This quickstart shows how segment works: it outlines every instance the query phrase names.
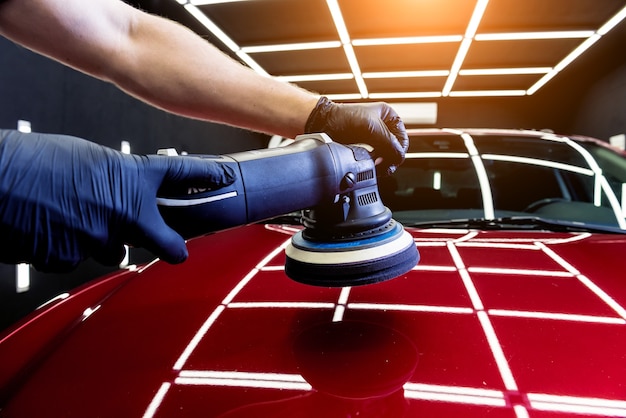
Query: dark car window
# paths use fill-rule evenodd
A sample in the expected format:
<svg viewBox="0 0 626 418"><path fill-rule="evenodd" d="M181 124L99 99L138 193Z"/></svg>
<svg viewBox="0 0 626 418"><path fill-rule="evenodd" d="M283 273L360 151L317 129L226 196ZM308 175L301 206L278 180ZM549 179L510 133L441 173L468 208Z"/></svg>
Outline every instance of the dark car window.
<svg viewBox="0 0 626 418"><path fill-rule="evenodd" d="M604 147L591 143L583 143L580 144L590 153L601 168L604 176L607 180L609 185L615 194L619 202L624 201L624 190L626 183L626 159L620 155Z"/></svg>
<svg viewBox="0 0 626 418"><path fill-rule="evenodd" d="M561 186L558 177L560 173L556 169L528 164L502 161L490 161L485 166L491 185L495 208L504 210L523 211L531 204L542 199L553 198L566 198L567 190Z"/></svg>
<svg viewBox="0 0 626 418"><path fill-rule="evenodd" d="M626 229L621 203L626 176L626 159L606 147L553 136L543 139L539 136L469 134L449 135L447 131L444 135L420 135L411 138L411 153L393 176L380 179L379 189L384 203L404 221L412 222L434 220L477 218L489 219L512 216L534 216L554 220L616 226Z"/></svg>
<svg viewBox="0 0 626 418"><path fill-rule="evenodd" d="M544 160L583 167L587 167L588 165L583 156L572 147L563 142L548 140L543 140L538 138L497 136L474 136L474 143L480 154L487 154L509 155L528 158Z"/></svg>
<svg viewBox="0 0 626 418"><path fill-rule="evenodd" d="M475 208L482 208L482 200L476 172L470 158L415 158L406 161L394 176L379 181L379 186L381 197L387 206L393 211L448 208L461 209L468 207Z"/></svg>
<svg viewBox="0 0 626 418"><path fill-rule="evenodd" d="M468 151L461 137L457 135L441 134L443 135L425 135L418 138L412 139L409 152L413 153L416 152L422 153L423 152L439 152L464 153Z"/></svg>

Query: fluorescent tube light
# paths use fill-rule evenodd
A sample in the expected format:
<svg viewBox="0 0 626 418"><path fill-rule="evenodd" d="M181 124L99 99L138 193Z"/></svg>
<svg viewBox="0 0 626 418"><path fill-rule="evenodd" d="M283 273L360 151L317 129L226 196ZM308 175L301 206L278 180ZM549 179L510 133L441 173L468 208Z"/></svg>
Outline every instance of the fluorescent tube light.
<svg viewBox="0 0 626 418"><path fill-rule="evenodd" d="M354 78L354 74L350 73L339 73L335 74L321 74L301 75L279 76L275 76L274 78L281 81L288 82L294 82L321 81L349 80Z"/></svg>
<svg viewBox="0 0 626 418"><path fill-rule="evenodd" d="M465 38L473 38L483 17L486 8L489 0L478 0L467 28L465 34Z"/></svg>
<svg viewBox="0 0 626 418"><path fill-rule="evenodd" d="M442 96L442 93L437 91L438 92L392 92L374 93L370 93L369 96L370 99L380 100L395 99L403 99L426 98L438 98Z"/></svg>
<svg viewBox="0 0 626 418"><path fill-rule="evenodd" d="M269 73L247 54L240 50L236 52L236 55L251 68L258 73L264 76L270 76Z"/></svg>
<svg viewBox="0 0 626 418"><path fill-rule="evenodd" d="M442 36L430 36L408 37L386 38L356 39L351 41L354 46L368 46L391 45L414 44L437 43L447 43L462 42L463 36L461 35L446 35Z"/></svg>
<svg viewBox="0 0 626 418"><path fill-rule="evenodd" d="M534 94L561 71L569 65L602 37L599 35L595 35L587 39L553 68L553 70L548 73L527 90L527 94L530 95Z"/></svg>
<svg viewBox="0 0 626 418"><path fill-rule="evenodd" d="M543 74L547 73L553 69L549 67L528 67L526 68L502 68L480 69L467 69L459 71L459 75L466 76L481 76L504 75L520 75Z"/></svg>
<svg viewBox="0 0 626 418"><path fill-rule="evenodd" d="M226 46L234 52L240 51L240 47L228 36L211 20L199 9L195 5L189 4L185 4L184 7L195 19L204 26Z"/></svg>
<svg viewBox="0 0 626 418"><path fill-rule="evenodd" d="M594 35L595 31L546 31L542 32L493 33L477 34L474 39L477 41L493 41L516 40L530 40L553 39L566 39L587 38Z"/></svg>
<svg viewBox="0 0 626 418"><path fill-rule="evenodd" d="M362 99L361 95L357 93L347 93L345 94L327 94L326 97L327 97L331 100L336 101L353 100L357 100Z"/></svg>
<svg viewBox="0 0 626 418"><path fill-rule="evenodd" d="M564 59L555 66L554 70L558 72L563 70L567 66L569 65L600 39L602 37L599 35L595 35L585 40L582 44L581 44Z"/></svg>
<svg viewBox="0 0 626 418"><path fill-rule="evenodd" d="M254 46L242 47L241 51L249 54L256 53L277 52L292 51L304 50L338 48L342 46L341 41L328 41L326 42L318 42L300 43L284 44L268 45Z"/></svg>
<svg viewBox="0 0 626 418"><path fill-rule="evenodd" d="M362 76L358 61L355 54L351 44L344 44L344 52L348 60L351 69L358 87L360 93L363 98L368 98L368 90Z"/></svg>
<svg viewBox="0 0 626 418"><path fill-rule="evenodd" d="M459 71L464 61L470 46L472 42L472 38L465 38L461 44L454 61L451 69L450 74L447 79L442 92L443 96L448 96L456 80Z"/></svg>
<svg viewBox="0 0 626 418"><path fill-rule="evenodd" d="M481 21L488 3L488 0L478 0L467 28L465 34L464 38L460 46L454 61L447 80L444 86L442 93L443 96L448 96L450 93L458 75L458 73L464 61L474 36Z"/></svg>
<svg viewBox="0 0 626 418"><path fill-rule="evenodd" d="M517 96L523 96L527 94L525 90L476 90L474 91L451 91L449 94L450 97L494 97Z"/></svg>
<svg viewBox="0 0 626 418"><path fill-rule="evenodd" d="M336 28L340 38L340 41L344 44L348 44L351 42L349 34L346 27L342 12L338 4L337 0L327 0L327 3Z"/></svg>
<svg viewBox="0 0 626 418"><path fill-rule="evenodd" d="M601 35L601 36L606 34L616 26L623 20L626 18L626 7L622 9L599 29L598 28L597 34Z"/></svg>
<svg viewBox="0 0 626 418"><path fill-rule="evenodd" d="M368 79L395 78L406 78L429 77L447 77L451 72L447 70L424 70L422 71L405 71L383 72L368 72L362 74L363 78Z"/></svg>

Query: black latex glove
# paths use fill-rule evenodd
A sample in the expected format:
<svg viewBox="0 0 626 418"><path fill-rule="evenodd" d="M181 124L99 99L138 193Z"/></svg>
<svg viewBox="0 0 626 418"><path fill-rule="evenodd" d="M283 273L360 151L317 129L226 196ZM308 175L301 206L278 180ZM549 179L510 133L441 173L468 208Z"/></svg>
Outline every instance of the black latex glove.
<svg viewBox="0 0 626 418"><path fill-rule="evenodd" d="M156 204L157 191L162 186L222 187L234 182L234 172L226 166L198 158L178 157L126 155L108 148L74 137L54 135L32 134L0 130L0 261L7 263L27 262L44 271L69 271L89 256L104 264L117 265L124 256L124 244L145 248L167 262L176 263L184 261L188 255L184 239L164 223Z"/></svg>
<svg viewBox="0 0 626 418"><path fill-rule="evenodd" d="M408 149L409 141L404 124L396 112L387 103L340 104L334 103L327 98L322 96L309 117L305 126L305 133L325 132L335 141L344 144L365 143L371 145L374 149L373 154L374 158L382 158L379 172L391 175L404 160L405 154Z"/></svg>

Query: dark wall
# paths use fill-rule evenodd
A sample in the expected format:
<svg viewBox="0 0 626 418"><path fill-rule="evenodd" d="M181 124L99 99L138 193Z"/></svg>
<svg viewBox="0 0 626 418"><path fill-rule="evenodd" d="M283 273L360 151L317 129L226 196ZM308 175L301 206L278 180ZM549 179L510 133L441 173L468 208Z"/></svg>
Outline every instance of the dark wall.
<svg viewBox="0 0 626 418"><path fill-rule="evenodd" d="M574 132L599 137L605 139L617 134L626 133L626 63L622 63L619 67L612 69L601 77L589 88L584 97L572 124Z"/></svg>

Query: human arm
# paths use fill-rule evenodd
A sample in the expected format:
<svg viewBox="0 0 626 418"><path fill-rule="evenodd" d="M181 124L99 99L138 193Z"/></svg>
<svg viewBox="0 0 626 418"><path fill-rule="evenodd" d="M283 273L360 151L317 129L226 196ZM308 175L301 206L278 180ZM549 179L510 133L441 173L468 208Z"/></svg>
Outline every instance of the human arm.
<svg viewBox="0 0 626 418"><path fill-rule="evenodd" d="M306 120L318 97L295 87L260 75L232 59L186 28L170 20L142 12L118 0L8 0L0 6L0 30L3 35L33 50L86 73L115 84L124 91L157 107L185 116L225 123L249 129L291 137L302 132Z"/></svg>
<svg viewBox="0 0 626 418"><path fill-rule="evenodd" d="M0 130L0 254L0 262L9 263L27 262L44 271L68 271L89 256L106 265L118 264L124 254L124 244L145 248L164 260L173 263L183 262L188 255L183 238L164 223L157 206L157 191L163 187L222 187L234 182L234 171L227 166L197 158L128 155L75 137L33 133L27 134L10 130Z"/></svg>
<svg viewBox="0 0 626 418"><path fill-rule="evenodd" d="M304 132L305 125L318 131L329 133L334 140L344 143L363 142L373 145L378 156L383 158L385 168L400 164L409 145L403 123L387 105L336 105L300 88L260 75L231 58L186 28L172 21L145 13L118 0L6 0L0 7L0 33L29 48L79 70L112 83L132 95L155 106L180 115L228 124L252 130L292 137Z"/></svg>

